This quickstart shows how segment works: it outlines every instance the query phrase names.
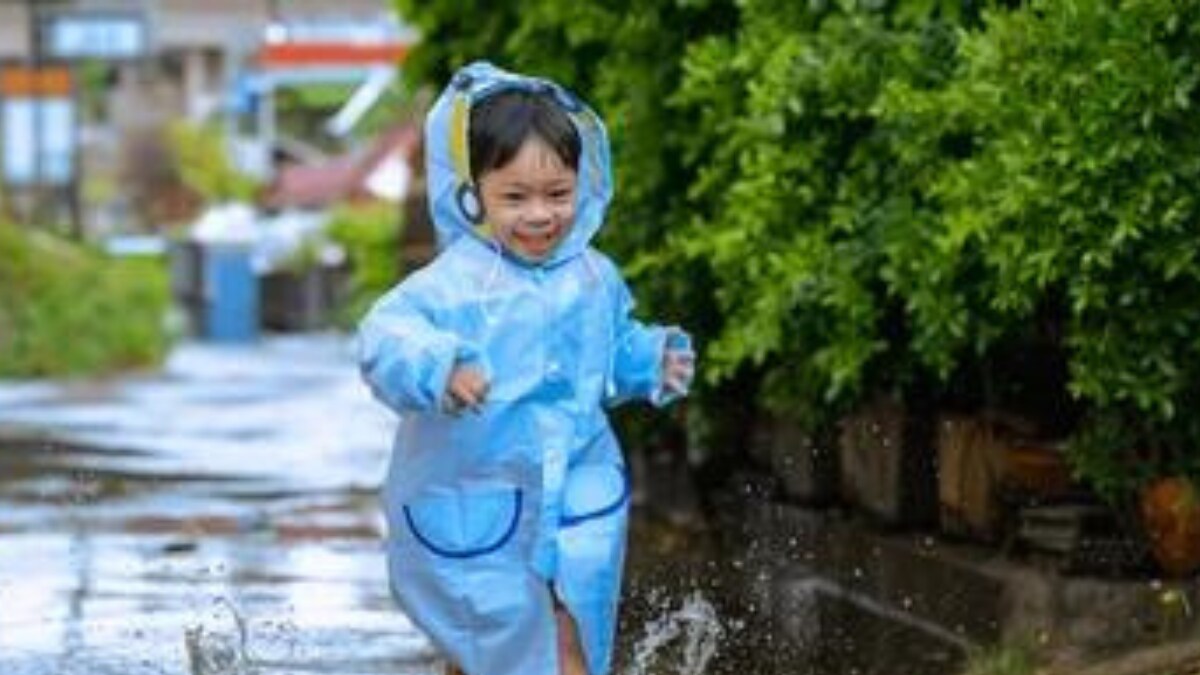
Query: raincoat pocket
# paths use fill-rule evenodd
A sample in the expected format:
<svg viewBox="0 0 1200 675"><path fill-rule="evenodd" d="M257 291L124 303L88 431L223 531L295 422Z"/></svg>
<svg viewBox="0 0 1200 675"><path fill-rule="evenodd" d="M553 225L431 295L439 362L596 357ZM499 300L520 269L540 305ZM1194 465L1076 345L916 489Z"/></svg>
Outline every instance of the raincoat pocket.
<svg viewBox="0 0 1200 675"><path fill-rule="evenodd" d="M497 551L512 539L517 529L522 508L523 492L518 488L493 488L480 490L458 491L425 495L403 506L405 521L415 540L432 553L442 557L460 559L479 557Z"/></svg>
<svg viewBox="0 0 1200 675"><path fill-rule="evenodd" d="M630 484L626 470L615 464L594 464L575 467L570 470L565 483L561 527L570 527L616 513L628 502L630 494Z"/></svg>

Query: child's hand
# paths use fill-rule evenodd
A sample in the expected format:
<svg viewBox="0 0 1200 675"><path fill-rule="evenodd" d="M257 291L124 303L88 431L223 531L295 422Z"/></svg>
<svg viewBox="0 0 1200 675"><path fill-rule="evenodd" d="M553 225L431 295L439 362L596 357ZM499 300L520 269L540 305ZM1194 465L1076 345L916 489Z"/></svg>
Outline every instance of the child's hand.
<svg viewBox="0 0 1200 675"><path fill-rule="evenodd" d="M489 383L484 375L476 368L468 365L456 364L451 372L447 386L447 407L449 412L457 413L466 408L478 412L479 408L484 402L489 389Z"/></svg>
<svg viewBox="0 0 1200 675"><path fill-rule="evenodd" d="M685 333L680 332L672 334L663 353L663 387L666 394L681 395L687 394L694 375L694 367L695 355L690 342Z"/></svg>

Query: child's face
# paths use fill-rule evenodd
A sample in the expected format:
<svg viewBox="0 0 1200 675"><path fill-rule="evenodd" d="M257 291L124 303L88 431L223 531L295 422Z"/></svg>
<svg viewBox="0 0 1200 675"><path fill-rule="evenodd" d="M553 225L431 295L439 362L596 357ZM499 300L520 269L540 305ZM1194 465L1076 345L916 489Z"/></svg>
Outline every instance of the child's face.
<svg viewBox="0 0 1200 675"><path fill-rule="evenodd" d="M510 251L527 260L538 261L546 259L569 232L575 217L575 197L577 177L575 168L566 165L544 141L534 136L526 140L511 161L502 167L488 171L480 177L480 193L485 215L501 243Z"/></svg>

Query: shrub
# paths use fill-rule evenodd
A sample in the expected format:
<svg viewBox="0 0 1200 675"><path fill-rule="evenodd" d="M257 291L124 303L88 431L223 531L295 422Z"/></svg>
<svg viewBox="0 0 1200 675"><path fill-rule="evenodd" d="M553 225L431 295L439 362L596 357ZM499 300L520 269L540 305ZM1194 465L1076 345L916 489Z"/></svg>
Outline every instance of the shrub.
<svg viewBox="0 0 1200 675"><path fill-rule="evenodd" d="M10 225L0 224L0 377L37 377L90 375L153 365L163 357L169 343L163 327L169 300L167 274L160 260L111 260L95 251L45 234L20 232Z"/></svg>
<svg viewBox="0 0 1200 675"><path fill-rule="evenodd" d="M910 199L912 174L898 164L892 134L878 122L876 104L889 82L901 81L925 88L945 80L954 64L954 23L924 14L870 9L849 3L825 7L762 0L742 3L738 31L692 43L684 59L685 76L673 100L681 115L701 118L701 132L689 139L686 152L696 176L688 191L696 215L670 236L670 244L655 260L665 274L676 259L705 261L714 282L721 321L705 358L708 376L725 379L748 365L764 368L766 402L776 408L791 408L814 425L826 423L873 388L907 387L920 378L920 364L912 364L902 309L881 275L888 244L920 226L919 206Z"/></svg>
<svg viewBox="0 0 1200 675"><path fill-rule="evenodd" d="M403 228L399 210L393 205L384 203L359 205L353 204L340 207L333 215L329 224L329 235L346 250L351 266L351 276L348 302L338 322L352 326L379 296L396 283L401 274L399 243Z"/></svg>
<svg viewBox="0 0 1200 675"><path fill-rule="evenodd" d="M1047 325L1040 333L1066 361L1065 386L1083 409L1071 455L1078 472L1109 497L1121 497L1152 475L1178 472L1200 475L1200 420L1190 413L1200 400L1200 307L1200 275L1196 186L1200 181L1200 120L1194 112L1200 96L1200 7L1163 0L1131 0L1124 2L1035 2L1018 10L988 13L985 30L963 40L961 69L943 91L918 91L898 85L883 106L888 123L904 131L905 170L920 176L924 199L937 207L908 241L889 256L888 279L907 304L921 360L944 374L971 357Z"/></svg>
<svg viewBox="0 0 1200 675"><path fill-rule="evenodd" d="M256 180L238 171L230 161L225 145L224 135L219 128L186 122L176 122L167 127L166 134L182 183L207 203L231 201L251 202L259 190L259 185Z"/></svg>

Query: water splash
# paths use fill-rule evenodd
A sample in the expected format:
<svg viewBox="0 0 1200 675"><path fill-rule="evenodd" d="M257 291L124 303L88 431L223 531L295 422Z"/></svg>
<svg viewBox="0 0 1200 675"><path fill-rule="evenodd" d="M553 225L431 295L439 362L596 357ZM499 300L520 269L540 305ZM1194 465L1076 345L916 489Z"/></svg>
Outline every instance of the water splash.
<svg viewBox="0 0 1200 675"><path fill-rule="evenodd" d="M633 661L622 675L649 675L653 673L669 673L673 675L703 675L716 652L724 631L714 607L698 590L685 597L677 609L669 609L662 616L647 623L643 637L635 644L633 655Z"/></svg>
<svg viewBox="0 0 1200 675"><path fill-rule="evenodd" d="M254 675L247 650L249 635L245 619L232 602L222 596L213 600L214 605L212 613L208 620L186 628L184 636L190 675Z"/></svg>

